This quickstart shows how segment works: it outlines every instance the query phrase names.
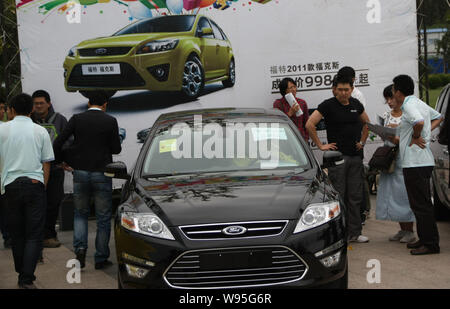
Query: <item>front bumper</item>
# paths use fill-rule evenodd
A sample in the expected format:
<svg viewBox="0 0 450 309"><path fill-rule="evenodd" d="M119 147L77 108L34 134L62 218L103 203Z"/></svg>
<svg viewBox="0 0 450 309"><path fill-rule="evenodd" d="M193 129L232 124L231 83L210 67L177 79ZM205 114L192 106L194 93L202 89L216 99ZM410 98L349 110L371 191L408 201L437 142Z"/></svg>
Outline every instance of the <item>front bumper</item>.
<svg viewBox="0 0 450 309"><path fill-rule="evenodd" d="M183 54L183 50L179 48L175 48L174 50L149 54L136 55L133 50L126 55L105 56L97 57L81 57L78 55L75 57L66 57L65 61L63 65L64 69L65 87L68 92L95 90L137 90L142 89L156 91L176 91L181 90L184 65L186 58ZM85 64L114 64L112 63L120 64L121 71L121 75L83 75L81 67ZM160 66L168 69L167 77L162 81L154 77L150 68Z"/></svg>
<svg viewBox="0 0 450 309"><path fill-rule="evenodd" d="M204 241L195 241L189 240L177 229L170 229L177 241L171 241L154 238L134 233L124 229L116 223L115 228L116 249L119 268L119 278L121 286L125 288L206 288L210 289L219 288L243 288L247 287L256 288L260 287L267 288L311 287L323 285L339 279L344 276L347 268L347 246L346 235L341 215L335 220L311 230L294 235L292 233L296 222L292 221L280 236L266 238ZM231 284L213 284L206 287L193 285L189 286L177 283L168 276L168 272L181 257L195 253L203 253L213 251L221 251L226 252L233 249L245 251L250 249L254 250L267 248L285 250L297 256L299 261L305 265L305 271L294 278L278 281L269 280L266 284L259 282L238 282ZM136 278L129 275L126 264L149 270L144 278ZM325 267L320 260L328 256L333 255L337 252L341 252L340 261L332 267ZM338 248L316 258L316 253L337 243L341 244ZM150 262L146 265L124 258L124 254Z"/></svg>

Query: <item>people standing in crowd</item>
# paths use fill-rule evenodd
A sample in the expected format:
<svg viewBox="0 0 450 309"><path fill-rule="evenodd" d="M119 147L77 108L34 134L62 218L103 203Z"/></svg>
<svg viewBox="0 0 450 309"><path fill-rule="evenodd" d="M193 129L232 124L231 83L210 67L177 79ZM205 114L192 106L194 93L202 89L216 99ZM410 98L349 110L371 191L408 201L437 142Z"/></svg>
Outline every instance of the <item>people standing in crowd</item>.
<svg viewBox="0 0 450 309"><path fill-rule="evenodd" d="M0 122L6 122L8 120L7 117L7 106L5 101L1 98L0 99Z"/></svg>
<svg viewBox="0 0 450 309"><path fill-rule="evenodd" d="M369 238L362 235L362 229L360 211L360 206L363 201L363 165L362 161L363 157L363 148L368 135L368 131L366 123L369 119L362 104L351 96L353 89L353 80L345 75L338 75L336 79L336 86L333 90L336 96L322 102L313 113L307 122L306 127L310 135L312 140L318 147L321 151L337 150L343 153L345 163L328 169L328 174L333 185L339 192L347 208L349 241L356 242L368 242ZM328 144L322 144L317 135L316 126L324 117L326 126ZM362 130L360 124L363 123Z"/></svg>
<svg viewBox="0 0 450 309"><path fill-rule="evenodd" d="M73 244L76 257L82 269L85 265L85 259L88 246L88 219L91 196L94 200L97 225L95 263L95 269L101 269L113 265L108 259L110 255L109 245L111 226L112 204L112 179L104 175L105 166L112 162L112 154L118 154L121 150L117 120L106 113L107 97L102 91L94 91L89 96L88 111L72 116L63 132L57 138L54 143L54 147L58 163L63 160L62 146L73 134L74 140L63 159L74 169L73 173L74 224L74 235Z"/></svg>
<svg viewBox="0 0 450 309"><path fill-rule="evenodd" d="M416 240L413 229L415 218L410 206L404 180L403 174L402 163L400 159L400 155L397 156L393 173L381 172L379 182L376 203L376 220L386 220L399 222L400 230L394 235L389 238L390 241L399 241L402 243L410 243ZM383 115L385 127L398 128L401 122L402 114L401 106L394 100L392 92L392 85L388 85L383 91L383 95L391 110ZM394 144L387 140L384 145L394 147Z"/></svg>
<svg viewBox="0 0 450 309"><path fill-rule="evenodd" d="M3 239L3 244L4 248L11 248L11 239L8 232L6 227L7 223L4 211L4 196L0 194L0 231L2 235ZM6 101L2 98L0 96L0 124L1 124L7 121L7 108Z"/></svg>
<svg viewBox="0 0 450 309"><path fill-rule="evenodd" d="M55 227L60 206L64 196L64 170L61 164L55 164L54 161L51 165L50 177L46 189L46 199L47 203L46 218L44 232L43 248L55 248L61 245L57 237L57 233ZM46 129L50 136L52 143L56 138L64 129L67 124L67 119L62 115L54 111L54 108L49 95L45 90L37 90L32 94L34 108L31 117L33 121Z"/></svg>
<svg viewBox="0 0 450 309"><path fill-rule="evenodd" d="M369 186L366 180L363 187L363 203L362 201L360 212L362 224L365 224L366 219L369 217L371 205L370 204L370 197ZM354 84L356 78L356 73L353 68L349 66L345 66L338 71L338 75L345 75L351 78ZM352 97L356 99L366 108L366 100L362 92L355 86L352 92ZM367 174L364 167L363 170L363 178L367 180Z"/></svg>
<svg viewBox="0 0 450 309"><path fill-rule="evenodd" d="M309 139L309 135L306 129L305 125L309 118L309 113L307 103L303 100L296 97L297 91L297 87L295 81L291 78L284 78L279 84L279 90L282 98L276 100L273 104L273 108L276 108L288 115L288 116L294 123L299 130L301 134L307 142ZM292 93L297 101L298 105L290 106L285 97L287 93ZM296 114L301 108L302 114L299 118Z"/></svg>
<svg viewBox="0 0 450 309"><path fill-rule="evenodd" d="M5 210L8 226L8 230L12 239L12 247L15 269L18 274L18 286L27 289L35 289L36 287L33 282L36 278L34 274L39 255L42 249L43 231L45 220L45 186L48 180L50 171L50 162L55 158L50 138L46 130L40 126L33 123L30 117L33 106L32 97L26 94L21 94L13 98L11 108L14 119L0 126L1 188L1 194L5 194L6 203Z"/></svg>
<svg viewBox="0 0 450 309"><path fill-rule="evenodd" d="M413 249L409 252L413 255L420 255L440 253L439 240L439 234L434 214L434 207L431 199L430 180L434 165L434 158L430 148L431 131L438 126L442 120L441 114L429 106L414 95L414 82L410 76L406 75L399 75L393 79L393 86L392 90L395 101L401 106L402 112L402 120L399 130L400 137L392 140L399 144L400 159L402 163L403 172L408 198L416 219L417 232L419 239L415 242L407 244L407 248Z"/></svg>
<svg viewBox="0 0 450 309"><path fill-rule="evenodd" d="M356 78L356 74L355 70L352 67L346 66L344 67L343 67L338 71L338 75L345 75L351 77L354 84ZM354 88L351 95L354 98L360 101L360 102L366 109L366 100L362 92L356 87L354 87Z"/></svg>

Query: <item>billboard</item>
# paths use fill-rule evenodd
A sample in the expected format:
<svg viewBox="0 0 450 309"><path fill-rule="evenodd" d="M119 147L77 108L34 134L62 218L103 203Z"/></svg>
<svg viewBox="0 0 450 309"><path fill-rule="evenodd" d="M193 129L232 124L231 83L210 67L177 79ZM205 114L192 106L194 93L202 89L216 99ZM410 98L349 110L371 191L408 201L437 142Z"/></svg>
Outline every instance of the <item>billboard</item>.
<svg viewBox="0 0 450 309"><path fill-rule="evenodd" d="M291 77L296 81L298 88L297 96L305 100L311 109L331 96L331 80L342 66L351 66L357 71L356 84L367 99L366 111L372 120L387 109L381 92L397 74L407 74L418 80L416 20L416 1L412 0L207 0L16 0L17 6L24 92L31 93L38 89L45 89L50 93L55 110L68 117L85 110L87 101L82 92L92 89L105 89L112 95L108 105L108 113L117 118L119 126L126 129L127 136L122 145L124 151L114 159L123 161L131 168L142 145L137 138L137 133L151 126L161 113L190 109L233 107L255 107L272 108L273 101L279 97L278 84L283 77Z"/></svg>

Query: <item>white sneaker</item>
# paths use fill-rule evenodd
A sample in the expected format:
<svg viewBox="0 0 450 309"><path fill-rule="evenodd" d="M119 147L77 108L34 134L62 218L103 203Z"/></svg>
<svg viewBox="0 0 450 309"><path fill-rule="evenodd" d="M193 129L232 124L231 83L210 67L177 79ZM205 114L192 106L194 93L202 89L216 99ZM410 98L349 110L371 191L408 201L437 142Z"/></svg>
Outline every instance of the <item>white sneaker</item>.
<svg viewBox="0 0 450 309"><path fill-rule="evenodd" d="M365 243L369 242L369 238L365 236L361 235L357 236L353 236L349 238L349 242Z"/></svg>
<svg viewBox="0 0 450 309"><path fill-rule="evenodd" d="M406 232L402 238L400 239L400 243L407 243L414 242L416 239L414 233L409 231L406 231Z"/></svg>
<svg viewBox="0 0 450 309"><path fill-rule="evenodd" d="M408 231L402 230L401 230L397 232L398 233L394 235L389 238L389 241L399 241L404 237L407 232Z"/></svg>

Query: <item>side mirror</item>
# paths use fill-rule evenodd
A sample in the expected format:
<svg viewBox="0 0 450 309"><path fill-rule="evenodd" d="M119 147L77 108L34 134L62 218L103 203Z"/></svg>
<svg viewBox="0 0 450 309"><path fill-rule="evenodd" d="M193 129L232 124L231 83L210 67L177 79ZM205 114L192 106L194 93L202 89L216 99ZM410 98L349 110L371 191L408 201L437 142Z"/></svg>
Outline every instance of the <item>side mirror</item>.
<svg viewBox="0 0 450 309"><path fill-rule="evenodd" d="M151 126L150 128L144 129L138 132L137 134L137 138L139 143L144 143L147 137L151 130Z"/></svg>
<svg viewBox="0 0 450 309"><path fill-rule="evenodd" d="M213 33L213 32L212 28L206 27L208 28L204 28L200 31L200 35L203 36L212 35Z"/></svg>
<svg viewBox="0 0 450 309"><path fill-rule="evenodd" d="M327 168L337 166L343 164L344 162L343 154L341 152L337 151L325 151L323 155L323 161L322 168Z"/></svg>
<svg viewBox="0 0 450 309"><path fill-rule="evenodd" d="M127 174L127 168L124 162L115 162L108 164L105 168L104 175L111 178L123 179L127 180L131 179L131 176Z"/></svg>

